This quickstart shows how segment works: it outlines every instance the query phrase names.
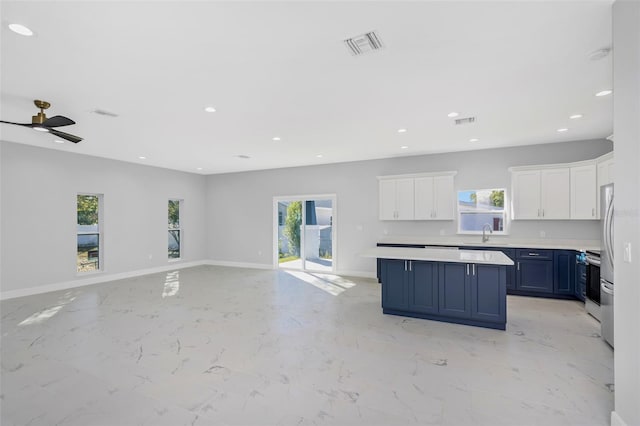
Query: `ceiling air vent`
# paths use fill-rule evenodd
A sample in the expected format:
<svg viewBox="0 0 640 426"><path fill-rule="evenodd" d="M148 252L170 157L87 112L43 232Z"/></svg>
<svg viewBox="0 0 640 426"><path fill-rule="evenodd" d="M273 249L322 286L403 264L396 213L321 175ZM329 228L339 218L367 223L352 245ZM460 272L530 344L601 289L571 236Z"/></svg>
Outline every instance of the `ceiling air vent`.
<svg viewBox="0 0 640 426"><path fill-rule="evenodd" d="M476 121L476 117L465 117L467 118L463 118L457 119L455 121L455 125L471 124L475 122Z"/></svg>
<svg viewBox="0 0 640 426"><path fill-rule="evenodd" d="M112 117L118 117L118 114L106 110L100 109L95 109L90 112L100 115Z"/></svg>
<svg viewBox="0 0 640 426"><path fill-rule="evenodd" d="M367 53L382 49L384 47L378 34L374 31L368 33L344 40L344 42L350 52L354 56L358 56Z"/></svg>

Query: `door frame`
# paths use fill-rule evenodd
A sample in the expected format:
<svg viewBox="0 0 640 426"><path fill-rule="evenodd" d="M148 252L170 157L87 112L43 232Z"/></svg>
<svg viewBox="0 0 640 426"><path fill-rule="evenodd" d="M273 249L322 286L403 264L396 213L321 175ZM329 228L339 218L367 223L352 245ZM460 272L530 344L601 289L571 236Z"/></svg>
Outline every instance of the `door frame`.
<svg viewBox="0 0 640 426"><path fill-rule="evenodd" d="M332 230L331 234L332 250L332 269L329 273L335 274L337 270L337 241L336 237L337 233L337 194L314 194L308 195L274 196L272 204L272 229L273 233L272 248L272 255L273 269L290 269L279 267L278 246L278 203L282 201L302 201L302 222L304 227L306 220L306 205L305 201L309 201L323 199L328 199L332 201ZM319 272L328 272L309 269L306 268L306 253L304 253L305 242L304 237L305 232L301 232L300 241L300 248L302 264L304 267L300 271Z"/></svg>

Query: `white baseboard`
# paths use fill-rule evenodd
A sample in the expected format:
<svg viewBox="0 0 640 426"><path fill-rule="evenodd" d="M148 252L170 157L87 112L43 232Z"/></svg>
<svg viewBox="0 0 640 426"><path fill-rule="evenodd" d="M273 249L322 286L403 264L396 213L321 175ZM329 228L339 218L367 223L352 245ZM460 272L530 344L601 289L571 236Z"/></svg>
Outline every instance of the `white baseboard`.
<svg viewBox="0 0 640 426"><path fill-rule="evenodd" d="M0 292L0 300L4 300L67 289L91 285L106 282L129 278L172 270L181 269L210 264L205 259L200 261L184 262L178 262L158 267L144 269L120 273L92 275L92 277L77 280L61 282L39 286Z"/></svg>
<svg viewBox="0 0 640 426"><path fill-rule="evenodd" d="M250 263L246 262L241 262L218 260L208 260L204 263L208 265L219 266L236 267L240 268L261 269L273 269L273 266L270 264Z"/></svg>
<svg viewBox="0 0 640 426"><path fill-rule="evenodd" d="M272 265L267 264L214 260L202 260L196 261L170 264L157 267L112 274L102 274L94 275L88 278L43 285L34 287L5 291L0 291L0 300L4 300L33 295L74 288L118 280L167 271L205 265L221 266L256 269L264 269L269 270L274 269ZM336 272L336 275L366 278L377 278L375 272L343 270Z"/></svg>
<svg viewBox="0 0 640 426"><path fill-rule="evenodd" d="M611 426L627 426L627 423L618 415L616 411L612 411L611 414Z"/></svg>

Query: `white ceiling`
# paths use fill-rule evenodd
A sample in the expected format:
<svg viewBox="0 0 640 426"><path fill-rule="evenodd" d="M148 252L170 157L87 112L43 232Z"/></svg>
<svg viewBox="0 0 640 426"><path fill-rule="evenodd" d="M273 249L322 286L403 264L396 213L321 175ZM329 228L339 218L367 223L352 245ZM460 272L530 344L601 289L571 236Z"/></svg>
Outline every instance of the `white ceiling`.
<svg viewBox="0 0 640 426"><path fill-rule="evenodd" d="M78 124L59 129L86 138L78 144L55 144L52 135L5 124L0 125L2 140L204 174L250 170L607 137L612 133L612 96L594 97L595 92L612 87L612 55L598 61L588 59L591 52L611 45L611 1L388 2L133 2L1 1L1 119L28 123L36 111L33 98L52 102L48 116L63 115L74 119ZM376 29L386 48L360 57L351 56L341 40ZM455 126L447 114L452 111L477 118L475 125ZM36 32L32 37L19 36L6 28L8 23L21 23ZM118 113L117 119L92 113L96 108ZM215 106L217 113L203 112L206 105ZM569 120L573 113L583 113L583 119Z"/></svg>

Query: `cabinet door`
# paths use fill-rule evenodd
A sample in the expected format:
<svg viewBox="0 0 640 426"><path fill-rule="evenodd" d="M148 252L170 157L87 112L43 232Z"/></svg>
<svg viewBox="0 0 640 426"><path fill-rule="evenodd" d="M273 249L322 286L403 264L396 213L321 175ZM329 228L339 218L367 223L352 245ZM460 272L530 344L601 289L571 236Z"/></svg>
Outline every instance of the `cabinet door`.
<svg viewBox="0 0 640 426"><path fill-rule="evenodd" d="M395 180L390 179L386 180L379 180L379 220L396 220L396 185Z"/></svg>
<svg viewBox="0 0 640 426"><path fill-rule="evenodd" d="M557 169L545 169L541 170L541 213L542 219L570 219L571 215L570 190L570 168L559 168Z"/></svg>
<svg viewBox="0 0 640 426"><path fill-rule="evenodd" d="M517 260L517 280L516 285L518 290L553 294L553 261L539 260Z"/></svg>
<svg viewBox="0 0 640 426"><path fill-rule="evenodd" d="M437 176L433 178L434 196L433 200L434 210L434 219L443 220L454 220L454 198L455 194L454 187L454 180L453 176Z"/></svg>
<svg viewBox="0 0 640 426"><path fill-rule="evenodd" d="M438 283L439 299L439 313L443 315L456 317L467 318L471 317L471 305L470 276L466 273L470 265L462 263L439 263Z"/></svg>
<svg viewBox="0 0 640 426"><path fill-rule="evenodd" d="M576 167L571 167L571 219L596 219L596 187L597 183L596 168L595 164Z"/></svg>
<svg viewBox="0 0 640 426"><path fill-rule="evenodd" d="M409 310L416 312L429 313L438 313L438 265L436 262L414 261L410 261L409 288Z"/></svg>
<svg viewBox="0 0 640 426"><path fill-rule="evenodd" d="M414 178L396 179L396 212L397 210L396 220L414 220Z"/></svg>
<svg viewBox="0 0 640 426"><path fill-rule="evenodd" d="M386 309L408 310L408 293L406 264L406 260L382 259L381 263L382 303L382 307Z"/></svg>
<svg viewBox="0 0 640 426"><path fill-rule="evenodd" d="M471 307L471 317L475 319L494 322L504 322L506 319L506 271L505 266L477 264L472 266L471 295L472 306Z"/></svg>
<svg viewBox="0 0 640 426"><path fill-rule="evenodd" d="M554 294L565 295L574 295L575 291L575 265L576 251L556 250L554 253Z"/></svg>
<svg viewBox="0 0 640 426"><path fill-rule="evenodd" d="M513 208L513 219L538 219L540 215L540 171L535 170L529 171L518 171L512 172L512 186Z"/></svg>
<svg viewBox="0 0 640 426"><path fill-rule="evenodd" d="M417 220L429 220L434 218L434 177L422 177L414 179L414 192L415 198L414 203L414 218Z"/></svg>

